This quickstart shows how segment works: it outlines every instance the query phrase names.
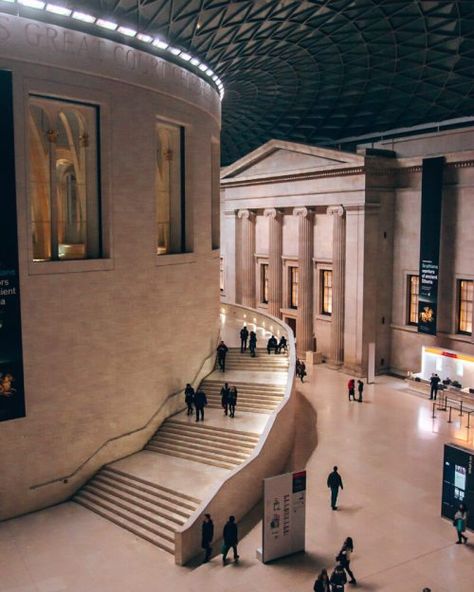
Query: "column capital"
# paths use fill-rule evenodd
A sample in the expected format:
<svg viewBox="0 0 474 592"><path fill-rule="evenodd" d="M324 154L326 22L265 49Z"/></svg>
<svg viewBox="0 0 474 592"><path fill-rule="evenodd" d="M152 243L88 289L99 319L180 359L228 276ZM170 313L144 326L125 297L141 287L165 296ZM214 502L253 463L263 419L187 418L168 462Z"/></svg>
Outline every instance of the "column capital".
<svg viewBox="0 0 474 592"><path fill-rule="evenodd" d="M239 219L244 219L253 220L255 217L255 212L252 211L247 209L240 209L242 210L238 210L237 215Z"/></svg>
<svg viewBox="0 0 474 592"><path fill-rule="evenodd" d="M299 217L304 218L308 218L311 214L312 216L313 212L310 208L304 207L297 207L293 209L293 215Z"/></svg>
<svg viewBox="0 0 474 592"><path fill-rule="evenodd" d="M345 208L341 205L337 205L339 206L329 206L327 209L326 213L329 215L333 215L337 216L342 217L345 215Z"/></svg>
<svg viewBox="0 0 474 592"><path fill-rule="evenodd" d="M277 219L281 217L283 213L279 210L275 208L268 208L264 210L263 214L265 217L269 217L273 219Z"/></svg>

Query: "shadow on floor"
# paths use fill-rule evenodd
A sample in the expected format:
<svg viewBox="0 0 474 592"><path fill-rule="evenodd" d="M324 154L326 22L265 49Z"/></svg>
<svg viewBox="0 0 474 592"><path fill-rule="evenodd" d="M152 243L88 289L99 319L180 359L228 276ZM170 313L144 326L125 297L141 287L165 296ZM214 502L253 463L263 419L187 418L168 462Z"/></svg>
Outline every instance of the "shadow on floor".
<svg viewBox="0 0 474 592"><path fill-rule="evenodd" d="M294 471L304 469L308 461L318 444L316 425L317 425L317 414L314 408L303 393L297 390L296 393L296 410L295 415L296 427L292 452L289 458L287 466L287 471Z"/></svg>

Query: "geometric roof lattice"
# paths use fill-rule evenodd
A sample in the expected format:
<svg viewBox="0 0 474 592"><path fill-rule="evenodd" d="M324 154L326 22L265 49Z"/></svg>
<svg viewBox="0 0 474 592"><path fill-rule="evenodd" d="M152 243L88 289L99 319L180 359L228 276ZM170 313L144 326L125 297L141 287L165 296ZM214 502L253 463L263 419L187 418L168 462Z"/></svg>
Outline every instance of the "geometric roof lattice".
<svg viewBox="0 0 474 592"><path fill-rule="evenodd" d="M207 63L222 79L225 89L223 105L222 163L227 165L271 138L316 144L378 131L474 115L474 0L119 0L81 0L80 6L131 24L142 32L161 36ZM78 3L71 0L68 5L77 7Z"/></svg>

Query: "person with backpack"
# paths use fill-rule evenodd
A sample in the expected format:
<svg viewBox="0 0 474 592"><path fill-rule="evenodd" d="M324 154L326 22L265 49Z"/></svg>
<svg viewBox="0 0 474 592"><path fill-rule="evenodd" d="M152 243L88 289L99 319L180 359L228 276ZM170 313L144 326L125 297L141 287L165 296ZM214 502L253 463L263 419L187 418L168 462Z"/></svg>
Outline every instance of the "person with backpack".
<svg viewBox="0 0 474 592"><path fill-rule="evenodd" d="M356 580L353 573L350 568L351 555L353 551L353 542L351 537L347 537L336 559L339 563L343 569L349 576L351 578L349 583L356 585Z"/></svg>

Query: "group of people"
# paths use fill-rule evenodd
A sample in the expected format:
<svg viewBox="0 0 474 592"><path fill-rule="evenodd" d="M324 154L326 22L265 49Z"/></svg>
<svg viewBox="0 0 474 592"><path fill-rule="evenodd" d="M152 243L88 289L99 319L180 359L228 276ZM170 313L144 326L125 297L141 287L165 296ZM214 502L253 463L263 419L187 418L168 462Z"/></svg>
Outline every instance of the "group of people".
<svg viewBox="0 0 474 592"><path fill-rule="evenodd" d="M223 529L222 559L223 565L226 565L227 555L231 548L233 551L234 562L238 563L239 557L237 549L238 541L238 528L234 516L230 516ZM203 562L206 563L210 560L212 552L212 546L211 546L214 536L214 525L210 514L206 513L202 526L202 540L201 545L204 550L205 554Z"/></svg>
<svg viewBox="0 0 474 592"><path fill-rule="evenodd" d="M224 410L224 414L232 418L235 416L235 410L237 402L237 398L238 394L236 386L231 386L226 382L221 389L221 405Z"/></svg>
<svg viewBox="0 0 474 592"><path fill-rule="evenodd" d="M184 393L185 397L185 401L187 408L187 415L193 415L195 408L196 416L196 422L200 421L198 420L204 421L204 408L207 404L207 399L206 395L203 390L199 388L195 391L191 384L187 383L185 389Z"/></svg>
<svg viewBox="0 0 474 592"><path fill-rule="evenodd" d="M351 378L348 382L348 395L349 401L354 400L352 401L363 402L363 395L364 385L363 381L359 379L357 382L358 399L355 398L355 379Z"/></svg>
<svg viewBox="0 0 474 592"><path fill-rule="evenodd" d="M356 580L353 573L350 568L351 556L354 549L353 541L351 537L347 537L343 544L341 549L336 558L336 565L330 577L327 570L323 569L318 576L313 587L314 592L343 592L347 581L347 575L350 579L348 583L356 585Z"/></svg>
<svg viewBox="0 0 474 592"><path fill-rule="evenodd" d="M296 371L296 376L299 377L302 383L304 382L304 377L307 375L306 366L304 362L298 358L296 360L296 366L295 373Z"/></svg>
<svg viewBox="0 0 474 592"><path fill-rule="evenodd" d="M273 350L275 354L280 354L282 350L287 351L288 347L286 337L282 335L279 341L277 339L273 334L269 339L267 343L267 351L269 355Z"/></svg>
<svg viewBox="0 0 474 592"><path fill-rule="evenodd" d="M256 333L253 330L249 332L247 326L244 325L240 331L240 339L241 343L240 350L241 353L245 353L248 347L251 357L256 357L257 337Z"/></svg>

